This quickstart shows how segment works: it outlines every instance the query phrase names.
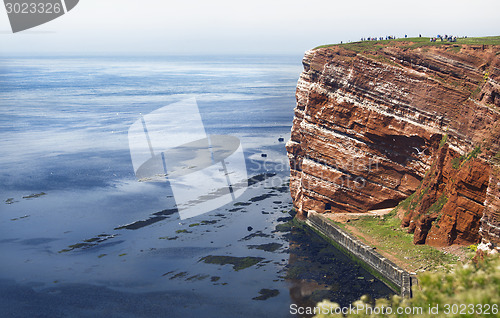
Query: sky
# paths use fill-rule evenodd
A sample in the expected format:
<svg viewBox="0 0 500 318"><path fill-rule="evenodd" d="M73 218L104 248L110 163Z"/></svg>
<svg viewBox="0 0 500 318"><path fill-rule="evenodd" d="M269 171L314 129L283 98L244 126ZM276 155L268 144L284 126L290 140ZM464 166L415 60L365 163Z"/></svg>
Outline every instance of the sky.
<svg viewBox="0 0 500 318"><path fill-rule="evenodd" d="M79 4L64 16L32 29L13 34L11 30L5 7L0 7L0 55L19 54L101 54L105 53L114 54L300 54L309 49L323 44L356 41L363 37L394 35L398 37L411 36L434 36L438 34L477 36L500 35L500 0L423 0L419 1L369 0L299 0L254 0L250 1L220 0L80 0Z"/></svg>

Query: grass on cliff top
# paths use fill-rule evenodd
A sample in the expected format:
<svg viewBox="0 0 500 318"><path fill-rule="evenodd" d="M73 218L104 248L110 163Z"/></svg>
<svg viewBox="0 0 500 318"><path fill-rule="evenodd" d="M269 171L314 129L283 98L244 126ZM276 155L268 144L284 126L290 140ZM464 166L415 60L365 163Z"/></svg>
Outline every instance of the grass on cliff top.
<svg viewBox="0 0 500 318"><path fill-rule="evenodd" d="M401 221L396 215L395 210L381 218L377 216L363 216L356 220L351 220L348 224L334 223L356 236L367 244L374 247L382 254L387 254L397 261L396 263L411 272L415 272L424 270L429 271L444 269L446 265L456 263L459 259L454 255L443 252L433 247L426 245L413 245L413 234L410 234L400 227Z"/></svg>
<svg viewBox="0 0 500 318"><path fill-rule="evenodd" d="M413 49L423 47L428 47L447 46L459 49L459 45L500 45L500 36L492 36L488 37L460 38L455 42L440 41L430 42L430 37L403 38L392 40L362 41L340 44L334 44L322 45L315 48L314 49L337 46L359 53L373 52L388 46L402 47L404 48Z"/></svg>

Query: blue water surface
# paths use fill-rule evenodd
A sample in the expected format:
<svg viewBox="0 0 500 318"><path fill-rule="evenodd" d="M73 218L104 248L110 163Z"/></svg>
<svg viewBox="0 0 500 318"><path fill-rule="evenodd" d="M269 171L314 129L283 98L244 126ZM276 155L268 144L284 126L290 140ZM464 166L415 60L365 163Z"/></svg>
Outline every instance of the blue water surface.
<svg viewBox="0 0 500 318"><path fill-rule="evenodd" d="M113 57L46 56L42 57L0 57L0 280L0 312L8 317L289 317L289 304L299 300L296 291L301 282L285 280L290 259L290 232L276 230L276 226L288 222L291 201L287 186L289 171L284 142L289 138L295 102L295 87L302 68L300 56L219 56ZM190 98L196 99L207 134L226 134L238 137L244 149L248 175L258 177L237 201L191 219L181 220L175 210L175 200L167 183L137 182L131 160L127 132L130 125L140 117L164 106ZM239 270L230 264L207 264L203 259L208 256L250 257L259 262ZM354 290L351 301L366 292L368 284ZM273 251L255 248L261 244L278 243ZM330 287L315 284L318 291L334 290ZM260 297L264 290L272 291L269 297ZM372 290L384 289L377 284Z"/></svg>

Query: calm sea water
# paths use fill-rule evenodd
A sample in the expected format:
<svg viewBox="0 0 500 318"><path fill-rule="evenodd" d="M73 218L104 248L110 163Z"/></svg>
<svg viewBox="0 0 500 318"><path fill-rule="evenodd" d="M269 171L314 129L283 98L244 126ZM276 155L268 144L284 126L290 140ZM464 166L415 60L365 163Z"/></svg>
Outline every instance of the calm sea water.
<svg viewBox="0 0 500 318"><path fill-rule="evenodd" d="M288 317L290 303L310 304L325 297L346 304L365 293L380 297L391 293L386 287L309 233L287 227L291 202L287 187L289 169L284 144L279 138L288 139L293 115L295 85L302 68L300 56L239 57L59 57L0 58L0 289L0 311L10 317L247 317L261 316ZM135 177L128 146L127 132L130 125L141 117L165 105L195 97L207 134L233 135L240 139L245 153L248 175L255 177L246 191L237 201L191 219L181 220L175 210L175 202L168 184L138 182Z"/></svg>

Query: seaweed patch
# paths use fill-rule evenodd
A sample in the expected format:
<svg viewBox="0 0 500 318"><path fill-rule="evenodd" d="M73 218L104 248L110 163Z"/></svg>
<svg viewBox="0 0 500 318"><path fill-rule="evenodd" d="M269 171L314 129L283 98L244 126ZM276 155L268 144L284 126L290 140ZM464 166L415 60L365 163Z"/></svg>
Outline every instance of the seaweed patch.
<svg viewBox="0 0 500 318"><path fill-rule="evenodd" d="M233 269L236 271L242 270L257 264L265 258L257 257L245 257L223 256L216 256L210 255L202 258L199 260L209 264L227 265L228 264L233 265Z"/></svg>

